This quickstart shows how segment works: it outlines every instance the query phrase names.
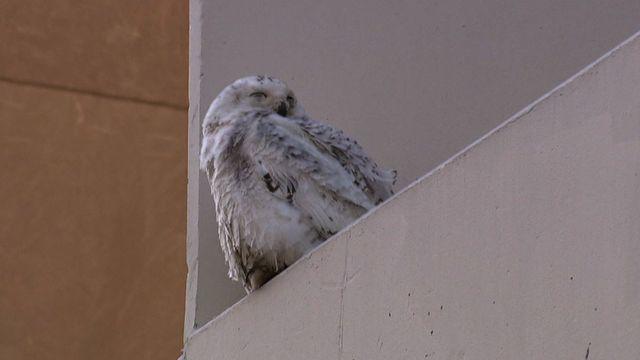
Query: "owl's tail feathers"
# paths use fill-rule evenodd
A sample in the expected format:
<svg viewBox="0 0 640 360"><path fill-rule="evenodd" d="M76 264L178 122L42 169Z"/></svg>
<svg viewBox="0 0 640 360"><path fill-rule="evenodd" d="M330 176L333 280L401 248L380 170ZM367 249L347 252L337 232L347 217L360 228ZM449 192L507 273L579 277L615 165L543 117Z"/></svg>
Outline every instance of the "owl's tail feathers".
<svg viewBox="0 0 640 360"><path fill-rule="evenodd" d="M254 291L259 288L268 281L276 275L276 273L264 270L260 268L254 268L249 272L243 282L244 289L248 294Z"/></svg>
<svg viewBox="0 0 640 360"><path fill-rule="evenodd" d="M380 189L376 189L383 195L381 200L385 200L389 197L394 194L393 187L397 180L397 171L393 169L387 170L378 169L376 172L377 181Z"/></svg>
<svg viewBox="0 0 640 360"><path fill-rule="evenodd" d="M397 170L393 169L386 171L387 172L389 177L390 177L391 184L392 186L396 184L397 180L397 176L398 174Z"/></svg>

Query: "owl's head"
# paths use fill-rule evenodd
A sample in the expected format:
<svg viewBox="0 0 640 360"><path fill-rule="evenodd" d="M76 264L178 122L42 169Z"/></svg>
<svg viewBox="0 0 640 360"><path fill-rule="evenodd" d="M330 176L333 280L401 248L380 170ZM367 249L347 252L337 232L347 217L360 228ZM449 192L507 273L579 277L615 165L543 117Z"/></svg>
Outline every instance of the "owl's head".
<svg viewBox="0 0 640 360"><path fill-rule="evenodd" d="M216 98L211 105L207 117L211 121L219 121L229 114L239 111L252 111L259 110L273 112L285 117L304 116L304 110L298 102L292 90L282 81L272 77L259 75L241 78L226 87Z"/></svg>

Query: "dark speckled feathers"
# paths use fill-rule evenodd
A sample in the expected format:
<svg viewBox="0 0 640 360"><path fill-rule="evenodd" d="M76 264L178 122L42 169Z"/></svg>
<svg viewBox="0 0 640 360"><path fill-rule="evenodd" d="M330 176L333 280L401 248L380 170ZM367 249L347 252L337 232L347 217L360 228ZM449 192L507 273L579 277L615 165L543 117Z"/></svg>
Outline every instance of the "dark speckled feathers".
<svg viewBox="0 0 640 360"><path fill-rule="evenodd" d="M385 200L393 194L392 186L396 183L397 174L395 170L387 170L379 168L377 164L369 158L360 145L354 140L346 136L343 132L328 125L305 117L291 119L300 126L311 139L315 145L331 153L334 158L339 161L341 165L353 175L354 179L354 184L363 190L376 205Z"/></svg>

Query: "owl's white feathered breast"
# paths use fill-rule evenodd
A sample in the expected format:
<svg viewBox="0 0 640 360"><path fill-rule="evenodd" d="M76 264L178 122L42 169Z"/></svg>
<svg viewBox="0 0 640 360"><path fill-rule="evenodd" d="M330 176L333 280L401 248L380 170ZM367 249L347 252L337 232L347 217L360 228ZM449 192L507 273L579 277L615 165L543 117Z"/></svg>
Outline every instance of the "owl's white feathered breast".
<svg viewBox="0 0 640 360"><path fill-rule="evenodd" d="M202 168L208 176L215 205L221 246L229 266L229 277L242 282L247 292L254 290L314 247L352 222L367 211L390 196L396 176L395 172L379 168L356 142L334 127L309 118L291 90L281 80L262 76L253 76L240 79L225 88L212 103L203 123L203 139L200 159Z"/></svg>

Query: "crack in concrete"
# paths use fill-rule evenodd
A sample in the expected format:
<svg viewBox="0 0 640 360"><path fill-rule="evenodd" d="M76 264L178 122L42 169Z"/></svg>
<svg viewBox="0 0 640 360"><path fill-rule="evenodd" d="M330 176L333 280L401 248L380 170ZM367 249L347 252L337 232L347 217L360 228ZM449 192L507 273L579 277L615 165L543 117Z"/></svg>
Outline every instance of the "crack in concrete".
<svg viewBox="0 0 640 360"><path fill-rule="evenodd" d="M586 352L585 359L588 359L589 358L590 350L591 342L589 342Z"/></svg>
<svg viewBox="0 0 640 360"><path fill-rule="evenodd" d="M340 308L339 313L338 336L338 359L342 359L343 350L344 332L343 320L344 318L344 294L348 280L347 277L347 268L349 253L349 245L351 237L351 232L348 232L346 237L344 265L342 282L340 290Z"/></svg>

